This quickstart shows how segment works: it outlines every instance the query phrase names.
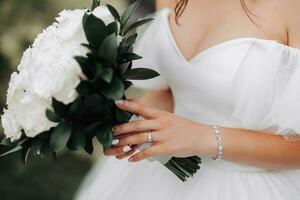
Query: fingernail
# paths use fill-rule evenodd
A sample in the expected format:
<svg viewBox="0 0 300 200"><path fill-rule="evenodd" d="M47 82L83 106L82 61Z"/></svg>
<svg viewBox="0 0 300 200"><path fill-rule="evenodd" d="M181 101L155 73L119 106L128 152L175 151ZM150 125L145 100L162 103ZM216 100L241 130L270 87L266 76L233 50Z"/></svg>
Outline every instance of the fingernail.
<svg viewBox="0 0 300 200"><path fill-rule="evenodd" d="M118 139L113 139L112 141L112 145L114 145L118 144L120 140Z"/></svg>
<svg viewBox="0 0 300 200"><path fill-rule="evenodd" d="M128 160L129 162L133 162L133 158L131 156Z"/></svg>
<svg viewBox="0 0 300 200"><path fill-rule="evenodd" d="M123 152L125 152L125 153L130 151L131 149L131 147L130 146L126 146L123 148Z"/></svg>
<svg viewBox="0 0 300 200"><path fill-rule="evenodd" d="M124 104L124 100L115 100L115 104L119 105L123 105Z"/></svg>

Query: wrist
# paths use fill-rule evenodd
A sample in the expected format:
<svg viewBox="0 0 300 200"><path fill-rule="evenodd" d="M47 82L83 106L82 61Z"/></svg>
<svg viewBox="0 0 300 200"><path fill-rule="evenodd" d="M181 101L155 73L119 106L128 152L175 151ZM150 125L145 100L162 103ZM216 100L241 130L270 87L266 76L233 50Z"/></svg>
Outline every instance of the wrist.
<svg viewBox="0 0 300 200"><path fill-rule="evenodd" d="M214 132L213 126L209 125L201 124L200 123L198 133L198 137L195 141L197 142L196 146L197 150L197 155L200 155L214 157L217 155L217 140L215 135Z"/></svg>

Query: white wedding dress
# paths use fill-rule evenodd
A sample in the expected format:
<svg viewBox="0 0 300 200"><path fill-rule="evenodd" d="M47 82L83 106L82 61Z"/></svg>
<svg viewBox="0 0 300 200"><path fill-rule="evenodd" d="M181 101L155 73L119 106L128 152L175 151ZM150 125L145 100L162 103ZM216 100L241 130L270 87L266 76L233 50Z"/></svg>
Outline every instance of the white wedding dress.
<svg viewBox="0 0 300 200"><path fill-rule="evenodd" d="M249 37L236 39L220 43L207 49L190 60L186 60L177 46L168 23L168 17L170 10L166 9L156 12L156 17L146 29L140 39L136 47L137 52L145 58L135 62L135 66L150 67L158 71L162 76L147 81L134 81L135 86L150 89L170 88L173 94L176 114L201 123L236 128L271 131L275 134L287 135L296 133L300 133L300 49L289 47L272 40L267 40ZM223 160L215 161L208 157L202 157L203 162L200 169L195 176L186 182L182 182L166 168L158 162L151 162L147 160L136 163L129 163L127 159L119 160L113 157L106 157L98 162L88 176L78 193L76 199L81 200L236 200L300 200L300 170L268 170L256 167L228 162Z"/></svg>

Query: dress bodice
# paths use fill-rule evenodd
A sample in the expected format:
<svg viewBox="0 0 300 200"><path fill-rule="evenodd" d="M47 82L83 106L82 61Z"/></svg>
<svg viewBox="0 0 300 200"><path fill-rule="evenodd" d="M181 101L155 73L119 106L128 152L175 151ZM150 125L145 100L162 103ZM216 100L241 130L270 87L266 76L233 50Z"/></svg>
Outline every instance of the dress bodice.
<svg viewBox="0 0 300 200"><path fill-rule="evenodd" d="M175 113L193 120L209 124L216 124L228 127L236 127L271 131L282 134L289 134L300 133L300 97L300 50L295 48L284 45L274 40L269 40L254 38L240 38L220 43L203 51L188 61L184 57L177 46L170 29L168 21L169 9L165 9L156 13L156 18L144 31L135 49L144 58L135 62L134 66L145 66L157 70L162 76L153 79L141 81L134 81L134 86L150 89L159 89L170 88L173 95L175 107Z"/></svg>
<svg viewBox="0 0 300 200"><path fill-rule="evenodd" d="M133 67L148 67L158 71L162 75L153 79L133 82L136 87L147 89L163 89L170 88L174 97L175 108L174 113L201 123L214 124L230 127L250 128L259 130L267 129L279 134L300 133L300 50L283 45L275 41L252 38L243 38L227 41L216 45L200 53L188 61L183 57L176 44L168 26L167 16L170 10L163 10L156 13L156 18L145 29L139 37L135 50L143 59L135 61ZM127 199L142 200L181 200L185 199L194 200L204 199L209 200L247 200L251 199L270 200L286 200L299 199L300 193L300 170L268 170L221 160L217 162L208 157L201 156L203 162L200 169L193 178L183 183L158 162L152 162L144 161L130 164L126 159L120 160L109 157L105 160L101 159L92 171L86 181L79 199L90 200L107 199L122 200Z"/></svg>

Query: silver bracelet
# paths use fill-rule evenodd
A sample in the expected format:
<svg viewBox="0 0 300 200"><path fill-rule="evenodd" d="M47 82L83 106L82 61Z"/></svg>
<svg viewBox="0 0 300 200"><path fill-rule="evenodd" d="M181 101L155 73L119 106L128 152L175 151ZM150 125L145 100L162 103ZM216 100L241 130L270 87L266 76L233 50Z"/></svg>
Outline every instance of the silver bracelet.
<svg viewBox="0 0 300 200"><path fill-rule="evenodd" d="M213 126L215 137L216 135L217 143L217 154L214 158L213 156L212 158L217 161L222 159L223 155L223 146L222 139L220 134L220 130L218 126L214 125L216 126Z"/></svg>

